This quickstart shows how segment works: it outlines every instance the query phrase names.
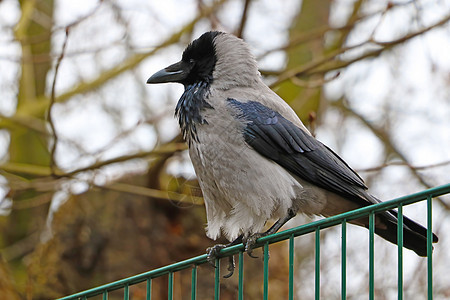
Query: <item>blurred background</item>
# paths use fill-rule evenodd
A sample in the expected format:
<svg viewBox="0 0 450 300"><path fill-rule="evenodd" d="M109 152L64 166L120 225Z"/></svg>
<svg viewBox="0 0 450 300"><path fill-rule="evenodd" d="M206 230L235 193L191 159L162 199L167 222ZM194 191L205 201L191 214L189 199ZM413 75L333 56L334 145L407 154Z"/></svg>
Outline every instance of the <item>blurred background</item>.
<svg viewBox="0 0 450 300"><path fill-rule="evenodd" d="M184 87L173 84L149 86L144 83L153 72L179 60L186 44L211 29L232 32L248 42L257 58L264 81L290 104L315 136L333 149L358 171L376 196L386 200L450 182L450 0L399 1L355 0L316 1L222 0L143 1L135 0L74 1L64 0L1 0L0 8L0 294L2 299L44 299L55 298L139 273L200 254L216 242L207 239L204 230L206 219L200 190L173 113ZM434 299L449 299L450 197L434 199L433 228L440 238L434 252ZM368 230L349 225L347 247L347 293L349 299L366 298L368 289ZM321 296L325 299L338 299L340 294L340 228L325 230L321 235ZM375 290L377 299L394 299L397 293L397 247L376 237ZM295 240L295 286L297 299L314 299L314 237L307 235ZM426 296L426 260L404 249L404 283L406 299L420 299ZM287 298L288 259L285 242L270 246L270 299ZM247 299L260 299L262 294L262 260L245 257L245 295ZM211 299L213 294L213 268L206 265L199 268L198 299ZM181 299L189 293L190 271L175 275L175 299ZM221 293L222 299L235 299L237 294L237 275L222 281ZM405 207L405 214L426 225L425 204ZM161 278L152 284L155 299L167 297L167 279ZM298 215L285 228L303 224L313 219ZM145 286L130 289L133 298L145 297ZM111 299L124 297L113 293Z"/></svg>

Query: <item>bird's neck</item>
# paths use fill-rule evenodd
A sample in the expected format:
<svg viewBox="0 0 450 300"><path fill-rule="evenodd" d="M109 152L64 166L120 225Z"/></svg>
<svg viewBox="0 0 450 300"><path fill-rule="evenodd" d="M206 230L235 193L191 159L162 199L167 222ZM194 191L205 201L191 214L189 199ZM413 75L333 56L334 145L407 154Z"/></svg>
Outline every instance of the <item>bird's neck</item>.
<svg viewBox="0 0 450 300"><path fill-rule="evenodd" d="M204 109L214 109L206 100L208 96L210 85L206 82L200 82L184 86L185 90L178 102L175 111L175 115L177 116L184 139L190 144L192 140L198 141L196 124L207 124L206 120L202 117L201 112Z"/></svg>

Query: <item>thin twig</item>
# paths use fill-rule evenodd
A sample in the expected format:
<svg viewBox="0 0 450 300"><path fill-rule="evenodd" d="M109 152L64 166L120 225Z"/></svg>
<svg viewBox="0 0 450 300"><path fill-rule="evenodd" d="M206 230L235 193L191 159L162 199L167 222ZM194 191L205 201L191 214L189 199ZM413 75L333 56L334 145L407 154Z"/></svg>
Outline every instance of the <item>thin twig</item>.
<svg viewBox="0 0 450 300"><path fill-rule="evenodd" d="M408 162L404 161L394 161L396 162L391 162L383 164L379 166L368 168L355 170L358 172L376 172L381 170L387 167L394 166L405 166L411 169L413 169L419 171L428 170L428 169L440 167L445 166L450 164L450 161L445 161L437 163L427 165L417 166L410 165Z"/></svg>
<svg viewBox="0 0 450 300"><path fill-rule="evenodd" d="M59 95L55 98L55 102L64 102L76 95L89 92L95 89L124 72L134 68L147 58L153 55L158 51L173 44L177 43L184 34L192 31L194 27L200 20L216 11L223 4L228 0L217 0L212 5L204 7L197 16L179 30L175 32L158 45L149 50L144 53L137 53L127 58L113 66L91 81L87 82L81 82L68 91ZM32 104L28 105L27 110L30 114L37 115L45 110L48 106L49 99L46 97L40 97Z"/></svg>
<svg viewBox="0 0 450 300"><path fill-rule="evenodd" d="M245 26L247 22L247 18L251 0L245 0L243 11L239 27L237 31L236 32L236 36L238 37L242 37Z"/></svg>
<svg viewBox="0 0 450 300"><path fill-rule="evenodd" d="M316 88L321 87L327 83L328 83L336 79L340 74L340 72L335 72L337 73L330 77L331 78L324 79L326 78L320 78L316 80L302 80L297 77L294 77L290 78L291 82L297 86L303 87L306 88Z"/></svg>
<svg viewBox="0 0 450 300"><path fill-rule="evenodd" d="M95 170L108 165L116 163L128 161L133 159L144 158L150 156L176 152L186 150L187 147L185 143L172 143L156 149L151 151L143 152L131 155L126 155L103 161L98 162L86 167L80 168L66 173L62 173L57 176L61 177L71 177L77 174L82 172Z"/></svg>
<svg viewBox="0 0 450 300"><path fill-rule="evenodd" d="M113 182L106 185L94 185L94 187L102 189L113 190L113 191L125 193L142 196L159 199L173 201L178 202L189 203L197 205L203 205L203 198L201 197L184 194L179 193L175 192L167 191L129 184L117 182Z"/></svg>
<svg viewBox="0 0 450 300"><path fill-rule="evenodd" d="M392 141L387 133L381 129L375 126L360 114L344 104L343 99L331 102L328 103L339 109L345 114L349 114L356 118L360 121L379 138L382 142L387 151L396 155L402 160L409 169L414 177L426 188L432 188L433 186L426 181L420 173L419 175L419 170L412 167L407 158L400 149L397 148ZM435 198L441 206L447 210L450 210L450 205L445 202L440 196Z"/></svg>
<svg viewBox="0 0 450 300"><path fill-rule="evenodd" d="M439 21L427 27L394 40L387 42L376 41L372 38L361 43L336 50L325 56L301 66L293 69L287 70L280 74L278 80L271 85L272 88L293 77L298 77L307 75L322 74L335 70L343 68L349 65L366 58L375 57L379 55L383 52L396 46L401 45L405 42L443 25L450 21L450 15L448 15ZM335 58L344 53L370 44L381 47L381 48L364 53L348 61L336 61ZM331 66L327 66L327 64L331 64Z"/></svg>
<svg viewBox="0 0 450 300"><path fill-rule="evenodd" d="M170 143L153 150L144 152L137 153L130 155L121 156L103 161L97 162L88 166L80 168L67 172L62 172L58 171L52 174L51 170L45 166L35 165L22 163L6 162L0 166L0 171L13 174L26 174L36 176L70 177L72 177L77 174L88 171L93 171L105 166L117 163L128 161L134 159L144 158L152 156L161 155L186 150L187 147L185 143Z"/></svg>
<svg viewBox="0 0 450 300"><path fill-rule="evenodd" d="M56 63L54 76L51 89L50 101L47 113L47 120L49 124L52 133L53 141L50 153L50 168L53 176L56 174L57 168L55 161L55 155L58 139L54 122L51 111L55 102L55 90L58 73L61 63L64 57L65 52L69 36L70 27L68 26L65 31L65 38L62 46L62 50L60 55Z"/></svg>
<svg viewBox="0 0 450 300"><path fill-rule="evenodd" d="M34 208L48 203L52 200L52 197L54 193L54 190L51 190L51 191L43 193L31 198L23 200L17 201L13 201L12 208L14 210L22 210Z"/></svg>

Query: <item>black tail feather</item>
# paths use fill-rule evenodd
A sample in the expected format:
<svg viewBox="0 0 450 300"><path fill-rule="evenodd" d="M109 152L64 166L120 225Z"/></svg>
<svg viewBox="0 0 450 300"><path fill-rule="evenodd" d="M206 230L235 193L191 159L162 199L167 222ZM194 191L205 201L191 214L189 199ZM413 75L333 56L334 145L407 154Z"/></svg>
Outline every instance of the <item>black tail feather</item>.
<svg viewBox="0 0 450 300"><path fill-rule="evenodd" d="M422 256L427 256L427 229L421 225L403 215L403 245L404 247L414 251L417 255ZM375 223L375 233L387 240L397 245L397 219L398 215L396 211L390 209L390 211L378 215L382 223L379 227ZM438 242L438 238L433 232L433 243Z"/></svg>

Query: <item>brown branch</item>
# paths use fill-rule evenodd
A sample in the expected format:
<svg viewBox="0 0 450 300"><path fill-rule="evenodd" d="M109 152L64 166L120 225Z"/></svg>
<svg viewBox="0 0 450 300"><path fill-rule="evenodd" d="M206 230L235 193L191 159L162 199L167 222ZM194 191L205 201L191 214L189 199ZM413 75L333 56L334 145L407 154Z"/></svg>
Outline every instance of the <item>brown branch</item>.
<svg viewBox="0 0 450 300"><path fill-rule="evenodd" d="M51 175L51 171L49 167L45 166L22 163L6 162L0 165L0 171L7 173L16 174L25 174L33 176L49 176Z"/></svg>
<svg viewBox="0 0 450 300"><path fill-rule="evenodd" d="M350 50L360 47L367 42L363 42L363 43L349 47L337 49L327 55L326 55L315 60L309 62L301 66L285 71L279 75L277 81L270 85L271 89L277 86L283 82L292 78L293 77L298 77L306 75L318 74L318 72L309 72L313 70L324 64L333 60L338 56ZM320 72L322 75L326 72ZM357 60L364 59L362 57ZM339 69L338 67L333 69Z"/></svg>
<svg viewBox="0 0 450 300"><path fill-rule="evenodd" d="M391 49L396 46L400 45L406 42L431 30L444 25L450 21L450 15L448 15L439 21L434 24L424 28L416 32L411 33L404 36L393 41L385 42L376 41L372 38L363 43L347 48L347 50L351 50L364 45L369 44L374 44L383 48L375 50L365 53L360 56L348 61L340 61L334 66L327 68L323 69L319 69L314 72L309 73L309 75L314 74L321 74L338 69L346 67L351 64L358 61L371 57L375 57L379 55L383 52ZM303 75L300 71L296 76L300 76Z"/></svg>
<svg viewBox="0 0 450 300"><path fill-rule="evenodd" d="M345 105L342 99L337 101L329 102L329 104L334 106L342 111L343 113L348 114L356 118L360 121L379 138L382 142L387 151L396 155L402 160L409 169L414 178L416 178L424 187L428 189L434 186L430 184L418 173L419 170L412 167L412 166L408 161L407 157L403 154L401 150L396 147L390 138L387 133L380 129L375 126L361 115L349 107ZM445 202L440 196L435 198L446 210L450 210L450 205Z"/></svg>
<svg viewBox="0 0 450 300"><path fill-rule="evenodd" d="M323 86L323 85L332 81L337 78L340 74L340 72L335 73L332 77L326 79L324 78L320 78L316 80L302 80L297 77L292 77L291 76L290 81L297 86L303 87L306 88L317 88Z"/></svg>
<svg viewBox="0 0 450 300"><path fill-rule="evenodd" d="M68 91L56 97L54 102L64 102L76 95L86 93L96 89L100 86L112 79L125 72L134 68L144 60L158 51L179 41L179 40L184 34L192 31L196 23L204 17L209 15L219 8L227 0L220 0L214 2L211 6L207 6L201 10L199 14L191 21L151 50L144 53L138 53L131 56L107 70L91 81L87 82L81 82ZM40 97L37 100L23 108L23 112L30 115L38 115L47 109L49 101L48 97Z"/></svg>
<svg viewBox="0 0 450 300"><path fill-rule="evenodd" d="M238 28L235 35L242 38L243 33L245 26L247 22L248 13L251 1L252 0L245 0L243 11L239 27Z"/></svg>
<svg viewBox="0 0 450 300"><path fill-rule="evenodd" d="M177 152L182 151L187 149L186 143L171 143L160 147L151 151L144 152L131 155L122 156L107 160L92 164L92 165L74 170L66 173L58 174L59 177L71 177L77 174L82 172L95 170L100 168L111 164L118 163L134 159L143 158L151 156L164 154Z"/></svg>
<svg viewBox="0 0 450 300"><path fill-rule="evenodd" d="M411 165L404 161L394 161L396 162L391 162L383 164L379 166L368 168L355 170L358 172L376 172L381 170L387 167L394 166L405 166L411 169L413 169L417 171L421 171L433 168L441 167L442 166L449 165L450 161L445 161L433 164L426 165L420 166L415 166Z"/></svg>
<svg viewBox="0 0 450 300"><path fill-rule="evenodd" d="M50 168L53 176L57 170L57 167L55 161L55 155L58 139L54 122L51 111L55 102L55 95L56 81L58 76L58 72L62 61L63 60L69 36L70 27L66 27L65 34L65 38L62 47L61 53L56 63L54 76L51 89L50 101L47 113L47 120L50 126L51 131L53 139L53 141L50 153Z"/></svg>
<svg viewBox="0 0 450 300"><path fill-rule="evenodd" d="M130 160L148 157L158 155L186 150L187 146L183 143L172 143L160 147L151 151L122 156L107 160L92 164L92 165L67 172L62 172L58 171L53 174L50 168L45 166L36 165L20 163L6 162L0 166L0 170L8 173L17 174L26 174L34 176L50 176L52 175L58 177L71 177L79 173L88 171L92 171L105 166Z"/></svg>
<svg viewBox="0 0 450 300"><path fill-rule="evenodd" d="M28 199L17 201L13 201L12 208L14 210L23 210L38 207L38 206L46 204L50 202L54 193L54 189L49 192L46 192L37 196Z"/></svg>
<svg viewBox="0 0 450 300"><path fill-rule="evenodd" d="M31 130L35 131L40 134L48 135L48 132L46 128L46 123L41 119L30 116L25 116L19 113L17 113L11 117L0 115L1 127L13 128L17 126L17 125Z"/></svg>
<svg viewBox="0 0 450 300"><path fill-rule="evenodd" d="M1 249L0 250L1 255L6 262L10 261L20 257L22 257L31 252L32 252L39 240L41 234L37 231L29 235L18 241L13 244Z"/></svg>
<svg viewBox="0 0 450 300"><path fill-rule="evenodd" d="M416 32L411 33L393 41L385 42L374 41L372 38L359 44L338 49L327 55L316 60L314 60L302 66L288 70L287 70L280 74L278 80L271 85L272 88L293 77L298 77L307 75L324 74L328 72L347 67L349 65L367 58L379 56L383 52L425 33L433 29L443 25L450 21L450 15L431 25ZM370 44L382 47L381 48L367 52L352 59L347 61L335 61L334 59L344 53ZM327 65L329 63L332 65Z"/></svg>
<svg viewBox="0 0 450 300"><path fill-rule="evenodd" d="M187 203L191 203L197 205L203 205L203 198L195 196L177 193L175 192L167 191L129 184L123 183L115 182L102 186L98 185L94 185L94 187L102 189L106 189L114 191L153 198L171 201Z"/></svg>
<svg viewBox="0 0 450 300"><path fill-rule="evenodd" d="M353 12L349 19L349 22L342 26L334 27L329 26L331 25L323 25L312 29L295 36L290 40L288 44L274 49L269 50L260 55L257 59L259 60L272 53L278 51L285 51L302 44L318 39L322 40L327 32L334 31L341 32L342 38L343 39L347 36L349 31L354 28L354 26L363 21L376 15L382 12L375 12L365 15L359 16L359 7L363 1L357 1L354 6ZM338 44L342 44L341 40L336 43Z"/></svg>

